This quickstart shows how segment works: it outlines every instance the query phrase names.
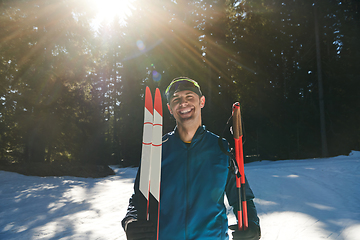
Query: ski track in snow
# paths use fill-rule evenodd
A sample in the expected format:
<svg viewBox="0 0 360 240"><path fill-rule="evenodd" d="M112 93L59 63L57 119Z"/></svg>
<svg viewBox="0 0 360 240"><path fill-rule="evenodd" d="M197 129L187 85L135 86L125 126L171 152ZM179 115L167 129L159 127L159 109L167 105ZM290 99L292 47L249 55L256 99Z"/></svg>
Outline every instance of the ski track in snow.
<svg viewBox="0 0 360 240"><path fill-rule="evenodd" d="M341 156L324 159L293 160L279 161L274 162L266 161L250 163L245 165L245 173L256 196L255 203L259 214L262 232L262 240L315 240L319 239L338 240L360 240L360 152L353 152L348 156ZM0 171L0 239L28 240L37 239L90 239L109 240L113 239L126 240L125 234L121 226L121 221L125 214L129 198L133 191L133 184L137 168L114 168L116 175L100 179L68 177L36 177L26 176L15 173ZM229 207L229 224L235 223L235 217Z"/></svg>

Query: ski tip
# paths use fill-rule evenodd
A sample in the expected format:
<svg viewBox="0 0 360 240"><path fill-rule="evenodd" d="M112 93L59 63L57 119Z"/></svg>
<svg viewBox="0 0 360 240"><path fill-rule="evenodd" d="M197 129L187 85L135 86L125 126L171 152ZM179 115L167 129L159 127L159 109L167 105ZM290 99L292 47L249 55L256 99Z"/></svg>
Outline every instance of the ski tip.
<svg viewBox="0 0 360 240"><path fill-rule="evenodd" d="M145 107L152 115L153 113L153 104L151 92L149 87L147 86L146 85L145 96Z"/></svg>
<svg viewBox="0 0 360 240"><path fill-rule="evenodd" d="M156 88L155 95L154 105L154 109L162 116L163 116L162 107L162 103L161 94L159 88Z"/></svg>

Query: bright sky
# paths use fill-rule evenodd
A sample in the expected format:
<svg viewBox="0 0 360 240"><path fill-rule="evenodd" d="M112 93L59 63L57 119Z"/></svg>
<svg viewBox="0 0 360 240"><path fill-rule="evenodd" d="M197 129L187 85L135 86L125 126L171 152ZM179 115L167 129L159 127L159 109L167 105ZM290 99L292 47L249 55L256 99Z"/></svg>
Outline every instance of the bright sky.
<svg viewBox="0 0 360 240"><path fill-rule="evenodd" d="M111 22L116 15L120 16L119 17L120 22L126 23L125 22L125 20L127 16L131 15L132 4L135 0L92 0L94 5L98 12L96 16L96 18L93 23L96 29L102 22Z"/></svg>

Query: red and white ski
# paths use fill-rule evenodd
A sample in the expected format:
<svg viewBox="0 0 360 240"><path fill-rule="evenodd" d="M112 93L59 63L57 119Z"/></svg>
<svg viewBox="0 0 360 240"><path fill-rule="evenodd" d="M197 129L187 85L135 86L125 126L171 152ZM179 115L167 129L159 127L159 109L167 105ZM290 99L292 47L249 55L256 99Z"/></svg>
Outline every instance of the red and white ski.
<svg viewBox="0 0 360 240"><path fill-rule="evenodd" d="M150 88L146 86L145 97L144 122L142 150L140 173L139 189L143 196L143 204L146 204L146 213L138 213L140 214L139 218L153 221L157 226L157 240L158 238L160 199L161 164L162 146L162 119L163 121L162 104L160 90L157 88L155 93L154 108Z"/></svg>
<svg viewBox="0 0 360 240"><path fill-rule="evenodd" d="M148 220L148 215L150 187L150 170L151 150L152 142L153 120L153 102L151 94L149 87L146 87L145 97L144 120L143 133L142 150L141 161L140 174L139 189L143 196L140 203L141 205L146 204L146 211L139 211L138 218Z"/></svg>

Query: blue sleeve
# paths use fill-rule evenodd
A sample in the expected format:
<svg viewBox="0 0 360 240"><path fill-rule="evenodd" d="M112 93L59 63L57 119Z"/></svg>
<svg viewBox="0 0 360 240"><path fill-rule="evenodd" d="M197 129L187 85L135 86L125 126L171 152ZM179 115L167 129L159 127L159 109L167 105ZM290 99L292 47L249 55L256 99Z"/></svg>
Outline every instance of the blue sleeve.
<svg viewBox="0 0 360 240"><path fill-rule="evenodd" d="M139 181L140 167L139 169L136 176L134 186L134 192L132 196L130 197L126 215L122 221L122 226L125 230L125 223L126 223L128 219L137 219L138 211L138 197L140 193L141 195L139 188Z"/></svg>

